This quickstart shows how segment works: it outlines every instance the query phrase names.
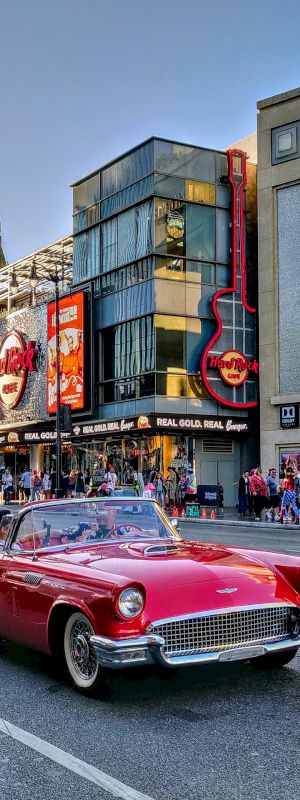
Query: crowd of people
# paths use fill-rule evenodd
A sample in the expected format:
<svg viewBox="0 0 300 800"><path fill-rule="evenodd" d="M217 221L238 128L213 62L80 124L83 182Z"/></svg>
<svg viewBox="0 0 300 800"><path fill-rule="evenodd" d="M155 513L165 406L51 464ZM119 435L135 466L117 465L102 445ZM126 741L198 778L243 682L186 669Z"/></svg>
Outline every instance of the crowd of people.
<svg viewBox="0 0 300 800"><path fill-rule="evenodd" d="M267 519L283 523L299 523L300 511L300 467L287 466L283 473L278 477L276 468L269 469L267 477L263 477L262 471L260 467L250 470L245 470L239 481L238 488L238 510L241 516L255 515L255 520L260 521L263 510L265 510Z"/></svg>
<svg viewBox="0 0 300 800"><path fill-rule="evenodd" d="M149 469L145 479L141 473L129 466L124 479L127 486L132 486L136 495L155 498L162 508L172 508L176 505L183 505L197 490L195 474L190 466L178 472L174 467L169 466L166 474L155 468ZM56 497L56 471L44 471L36 469L31 470L27 465L16 483L9 467L2 471L1 475L3 499L6 505L13 499L17 499L21 503L50 499ZM59 496L67 498L89 496L112 496L117 488L121 485L112 464L108 464L98 479L97 485L94 485L88 469L83 473L78 470L72 470L67 474L61 474Z"/></svg>
<svg viewBox="0 0 300 800"><path fill-rule="evenodd" d="M5 504L9 504L13 498L18 500L21 503L31 501L45 500L50 499L56 496L56 486L57 478L55 470L49 471L44 471L36 469L31 470L27 465L22 473L19 477L15 485L14 478L9 467L4 470L1 477L3 498ZM89 483L90 477L88 469L84 475L79 471L72 470L67 474L61 474L61 489L60 493L62 497L83 497L90 489Z"/></svg>

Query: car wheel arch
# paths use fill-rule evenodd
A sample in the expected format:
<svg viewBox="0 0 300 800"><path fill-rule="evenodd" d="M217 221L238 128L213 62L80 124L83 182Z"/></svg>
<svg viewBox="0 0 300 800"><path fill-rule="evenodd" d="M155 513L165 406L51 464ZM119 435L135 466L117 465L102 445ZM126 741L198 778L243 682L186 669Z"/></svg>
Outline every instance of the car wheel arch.
<svg viewBox="0 0 300 800"><path fill-rule="evenodd" d="M95 620L90 610L85 604L80 601L69 598L64 598L60 600L56 600L51 609L49 614L47 626L47 636L49 648L53 656L59 656L61 653L64 631L67 620L75 611L85 614L93 626L95 628Z"/></svg>

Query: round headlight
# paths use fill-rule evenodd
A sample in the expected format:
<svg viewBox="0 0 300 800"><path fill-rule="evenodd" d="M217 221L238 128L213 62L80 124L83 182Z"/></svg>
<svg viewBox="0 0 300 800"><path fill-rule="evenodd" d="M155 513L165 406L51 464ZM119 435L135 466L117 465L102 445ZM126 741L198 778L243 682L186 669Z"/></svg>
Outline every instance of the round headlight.
<svg viewBox="0 0 300 800"><path fill-rule="evenodd" d="M129 588L121 592L117 602L119 610L123 616L128 618L132 618L140 614L143 608L144 604L144 598L142 594L138 589L133 588Z"/></svg>

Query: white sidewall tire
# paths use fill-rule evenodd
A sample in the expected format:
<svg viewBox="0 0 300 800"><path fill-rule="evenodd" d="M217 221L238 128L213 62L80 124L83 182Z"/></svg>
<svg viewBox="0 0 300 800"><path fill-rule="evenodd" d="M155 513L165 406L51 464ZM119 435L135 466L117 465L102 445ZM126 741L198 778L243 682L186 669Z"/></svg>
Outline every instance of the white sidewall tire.
<svg viewBox="0 0 300 800"><path fill-rule="evenodd" d="M100 666L98 663L93 674L91 677L84 677L76 666L73 659L71 649L71 640L72 632L76 624L81 623L86 626L86 628L90 636L95 634L93 627L86 615L80 612L74 612L69 618L66 623L64 634L63 642L65 663L70 677L74 685L79 689L88 691L94 688L99 683L100 675Z"/></svg>

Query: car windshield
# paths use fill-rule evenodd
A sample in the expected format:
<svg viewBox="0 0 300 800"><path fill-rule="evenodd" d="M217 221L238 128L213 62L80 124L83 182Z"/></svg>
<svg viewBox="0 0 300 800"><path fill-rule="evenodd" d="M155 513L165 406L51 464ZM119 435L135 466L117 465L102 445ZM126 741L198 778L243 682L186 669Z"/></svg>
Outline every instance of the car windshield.
<svg viewBox="0 0 300 800"><path fill-rule="evenodd" d="M105 498L80 501L52 502L48 504L33 506L21 520L13 546L14 549L28 550L72 546L89 543L95 543L104 541L164 538L165 539L178 538L178 535L156 503L135 498L128 499L118 498Z"/></svg>

